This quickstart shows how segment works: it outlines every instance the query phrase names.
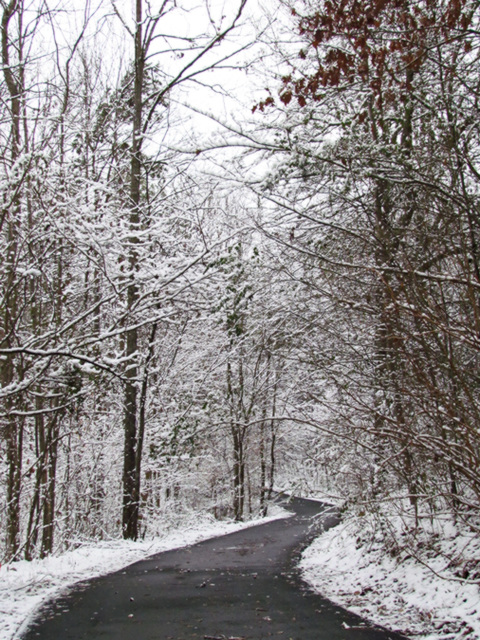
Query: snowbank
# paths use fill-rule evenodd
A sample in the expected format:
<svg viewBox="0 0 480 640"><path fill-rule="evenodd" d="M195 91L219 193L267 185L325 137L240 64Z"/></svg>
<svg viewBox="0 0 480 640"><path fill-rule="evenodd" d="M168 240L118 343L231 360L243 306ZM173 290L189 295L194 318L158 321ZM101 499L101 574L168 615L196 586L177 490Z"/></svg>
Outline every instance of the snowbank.
<svg viewBox="0 0 480 640"><path fill-rule="evenodd" d="M480 542L476 536L459 530L449 522L443 525L441 534L428 531L416 538L416 552L413 556L410 543L387 554L384 535L367 536L361 518L347 520L320 536L303 554L300 566L304 580L315 590L334 602L374 622L405 634L428 640L478 640L480 636L480 577L476 571L470 572L470 579L461 579L466 567L480 568ZM399 539L407 534L401 532L401 522L397 522Z"/></svg>
<svg viewBox="0 0 480 640"><path fill-rule="evenodd" d="M47 600L57 596L65 589L77 582L116 571L134 562L160 552L189 545L213 537L225 534L272 520L293 515L278 507L270 507L272 515L264 519L253 520L245 523L221 522L205 517L197 516L195 526L184 526L161 537L155 539L135 542L119 540L86 544L58 556L51 556L43 560L21 561L0 567L0 640L9 640L18 639L39 606Z"/></svg>

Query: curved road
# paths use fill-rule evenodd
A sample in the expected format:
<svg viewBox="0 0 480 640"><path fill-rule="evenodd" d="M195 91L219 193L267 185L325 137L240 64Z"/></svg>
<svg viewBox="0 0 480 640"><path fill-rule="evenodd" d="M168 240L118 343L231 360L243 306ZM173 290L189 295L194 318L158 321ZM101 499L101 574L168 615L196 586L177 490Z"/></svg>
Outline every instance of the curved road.
<svg viewBox="0 0 480 640"><path fill-rule="evenodd" d="M261 640L273 638L284 640L401 640L400 635L375 627L309 591L301 581L294 567L298 555L320 529L334 526L339 520L320 503L294 498L289 505L295 517L277 520L184 548L159 554L131 565L121 571L77 585L63 597L44 606L23 636L23 640L191 640Z"/></svg>

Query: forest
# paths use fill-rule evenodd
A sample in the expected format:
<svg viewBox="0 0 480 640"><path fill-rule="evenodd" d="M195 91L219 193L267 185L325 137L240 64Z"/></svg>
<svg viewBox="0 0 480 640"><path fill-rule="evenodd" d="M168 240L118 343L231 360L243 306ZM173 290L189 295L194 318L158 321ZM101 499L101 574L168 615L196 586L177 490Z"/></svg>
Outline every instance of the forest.
<svg viewBox="0 0 480 640"><path fill-rule="evenodd" d="M427 533L432 546L445 523L480 539L480 3L476 0L199 0L195 3L179 0L1 0L0 240L0 563L38 559L73 548L86 540L141 539L156 536L158 525L197 511L240 521L266 514L275 488L333 499L346 517L362 518L364 535L380 541L388 555L416 554ZM480 560L463 561L448 558L458 579L479 582Z"/></svg>

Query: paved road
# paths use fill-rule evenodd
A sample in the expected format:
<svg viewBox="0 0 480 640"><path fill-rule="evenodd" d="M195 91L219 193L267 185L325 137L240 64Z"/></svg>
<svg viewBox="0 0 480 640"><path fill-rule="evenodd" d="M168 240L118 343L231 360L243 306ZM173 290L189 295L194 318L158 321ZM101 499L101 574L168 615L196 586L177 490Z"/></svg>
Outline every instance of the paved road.
<svg viewBox="0 0 480 640"><path fill-rule="evenodd" d="M285 640L400 640L401 636L372 626L309 591L301 581L294 567L298 554L321 528L328 528L336 524L337 518L318 503L295 498L290 505L296 516L283 519L203 542L187 548L162 553L134 564L119 572L77 585L64 597L45 606L24 636L23 640L213 640L264 640L274 638Z"/></svg>

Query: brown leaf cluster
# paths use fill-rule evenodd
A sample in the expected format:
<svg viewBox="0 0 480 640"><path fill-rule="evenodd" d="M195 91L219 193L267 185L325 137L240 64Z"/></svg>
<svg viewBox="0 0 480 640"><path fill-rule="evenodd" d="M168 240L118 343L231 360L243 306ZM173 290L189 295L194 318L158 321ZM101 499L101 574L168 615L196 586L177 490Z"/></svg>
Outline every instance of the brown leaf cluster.
<svg viewBox="0 0 480 640"><path fill-rule="evenodd" d="M326 0L318 2L318 10L301 16L295 8L292 13L297 22L298 33L307 41L298 54L299 62L307 59L313 61L313 69L308 73L304 72L297 78L293 75L283 79L284 86L280 93L280 100L287 105L295 97L300 106L304 106L309 100L318 101L322 96L322 89L329 87L347 86L359 81L368 87L375 97L384 101L402 99L412 88L413 79L425 61L429 48L440 39L447 42L452 38L465 37L465 47L468 51L469 43L466 37L472 17L468 0ZM273 103L273 99L269 98L260 106L261 110Z"/></svg>

